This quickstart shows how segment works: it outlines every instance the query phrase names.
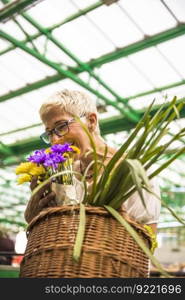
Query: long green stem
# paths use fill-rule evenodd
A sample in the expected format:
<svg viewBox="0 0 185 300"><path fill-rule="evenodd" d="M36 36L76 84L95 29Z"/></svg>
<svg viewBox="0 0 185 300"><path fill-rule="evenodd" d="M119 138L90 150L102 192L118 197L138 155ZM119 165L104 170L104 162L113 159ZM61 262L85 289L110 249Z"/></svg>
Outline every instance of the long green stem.
<svg viewBox="0 0 185 300"><path fill-rule="evenodd" d="M97 157L96 146L92 137L88 129L85 125L81 120L79 120L81 119L76 117L76 119L80 124L84 130L88 137L92 148L93 150L94 163L93 168L94 173L93 176L93 184L91 196L91 200L93 199L96 194L97 184L97 179L98 175L97 170L97 162L98 158Z"/></svg>
<svg viewBox="0 0 185 300"><path fill-rule="evenodd" d="M138 245L157 268L161 273L163 275L167 277L168 278L172 277L165 271L159 262L148 248L144 242L136 231L118 212L111 207L106 205L107 206L104 206L115 219L122 225L123 225L128 232L136 242Z"/></svg>
<svg viewBox="0 0 185 300"><path fill-rule="evenodd" d="M80 207L79 224L77 234L74 246L73 253L73 259L77 262L79 261L81 254L83 243L85 232L85 227L86 219L85 212L85 208L84 204L80 203Z"/></svg>

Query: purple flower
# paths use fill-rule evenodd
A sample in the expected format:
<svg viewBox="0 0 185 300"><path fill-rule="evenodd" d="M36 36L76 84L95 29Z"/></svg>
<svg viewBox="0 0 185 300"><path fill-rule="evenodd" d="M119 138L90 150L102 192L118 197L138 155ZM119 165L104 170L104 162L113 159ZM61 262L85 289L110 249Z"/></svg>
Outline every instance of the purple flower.
<svg viewBox="0 0 185 300"><path fill-rule="evenodd" d="M41 164L43 164L45 162L47 154L45 153L45 149L40 149L42 150L36 150L32 156L31 154L28 158L28 160L34 163Z"/></svg>
<svg viewBox="0 0 185 300"><path fill-rule="evenodd" d="M62 154L66 152L73 151L73 150L74 149L70 148L70 144L67 143L62 145L60 144L56 144L51 147L49 152L45 151L45 149L42 149L34 151L33 155L31 155L28 157L28 161L30 161L39 165L39 164L44 166L47 167L52 167L53 169L57 169L59 164L65 161L66 159Z"/></svg>
<svg viewBox="0 0 185 300"><path fill-rule="evenodd" d="M63 144L56 144L52 146L51 147L52 152L56 153L60 153L71 152L74 150L71 148L70 147L71 144L65 143L66 144L61 145Z"/></svg>
<svg viewBox="0 0 185 300"><path fill-rule="evenodd" d="M58 153L48 153L46 156L46 158L44 164L45 167L51 167L55 169L57 169L57 168L59 164L60 163L65 161L67 159L65 158L60 154Z"/></svg>

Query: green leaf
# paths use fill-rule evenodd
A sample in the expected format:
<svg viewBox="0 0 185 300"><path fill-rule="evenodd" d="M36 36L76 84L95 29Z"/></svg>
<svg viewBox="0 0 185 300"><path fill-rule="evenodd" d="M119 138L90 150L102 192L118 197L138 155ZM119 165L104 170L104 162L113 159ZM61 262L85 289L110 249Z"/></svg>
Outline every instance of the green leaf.
<svg viewBox="0 0 185 300"><path fill-rule="evenodd" d="M85 208L84 204L80 203L80 211L79 220L80 218L78 229L74 246L73 253L73 259L77 262L79 261L81 254L83 243L85 232L85 227L86 219L85 212Z"/></svg>
<svg viewBox="0 0 185 300"><path fill-rule="evenodd" d="M163 134L164 132L164 134L168 132L167 127L170 123L176 116L176 112L175 114L174 111L175 103L177 99L175 96L172 101L169 105L168 107L164 112L163 109L165 108L166 104L161 105L161 107L154 116L152 120L151 119L150 129L148 130L153 134L150 136L149 134L148 140L145 145L143 149L143 153L149 150L150 152L154 146L157 145L157 144L163 136ZM182 108L183 108L184 104L182 101L181 103L179 103L176 109L179 113ZM170 115L171 110L173 110L171 114ZM152 133L152 131L154 128L154 132ZM163 132L162 135L161 132ZM154 136L158 135L157 136L157 137Z"/></svg>
<svg viewBox="0 0 185 300"><path fill-rule="evenodd" d="M177 140L178 140L182 133L184 134L185 132L185 128L181 129L176 135L174 135L172 139L164 145L163 144L163 149L156 154L148 163L145 167L147 169L152 165L155 163L156 163L157 160L160 159L161 155L166 151L164 150L167 150L170 145L172 145L173 142Z"/></svg>
<svg viewBox="0 0 185 300"><path fill-rule="evenodd" d="M180 116L179 112L176 106L174 105L173 104L173 108L175 112L177 118L178 118L179 120Z"/></svg>
<svg viewBox="0 0 185 300"><path fill-rule="evenodd" d="M90 141L91 146L93 150L94 161L93 170L94 171L93 174L93 181L92 192L89 198L90 200L90 197L92 202L96 193L97 185L98 169L97 160L98 160L97 156L96 147L95 143L87 127L80 119L81 118L76 117L75 119L78 121L87 135Z"/></svg>
<svg viewBox="0 0 185 300"><path fill-rule="evenodd" d="M154 147L157 147L161 139L167 134L169 130L166 128L162 129L164 130L159 131L159 133L155 139L151 142L147 150L145 150L145 152L143 154L142 161L145 162L147 161L146 158L148 155L149 154L156 148Z"/></svg>
<svg viewBox="0 0 185 300"><path fill-rule="evenodd" d="M169 211L173 217L177 219L177 221L184 225L185 225L185 221L177 215L175 211L161 199L161 202L164 207L169 210Z"/></svg>
<svg viewBox="0 0 185 300"><path fill-rule="evenodd" d="M140 160L142 164L143 165L154 156L160 152L164 150L164 146L160 145L162 146L155 146L157 147L153 150L150 150L152 151L147 153L147 154L145 153Z"/></svg>
<svg viewBox="0 0 185 300"><path fill-rule="evenodd" d="M152 173L149 175L149 179L150 179L157 175L170 165L174 160L182 154L185 153L185 147L184 147L180 149L179 150L173 157L172 157L164 163L157 169Z"/></svg>
<svg viewBox="0 0 185 300"><path fill-rule="evenodd" d="M125 162L127 162L131 171L131 174L137 190L139 194L144 207L146 208L145 199L144 198L142 184L146 185L149 190L151 187L150 183L144 168L141 163L137 160L129 160L129 159Z"/></svg>
<svg viewBox="0 0 185 300"><path fill-rule="evenodd" d="M108 210L111 215L122 225L123 225L128 232L147 256L156 267L162 275L168 278L173 277L165 271L158 260L155 257L145 244L137 232L122 216L115 210L111 207L106 205L104 207Z"/></svg>
<svg viewBox="0 0 185 300"><path fill-rule="evenodd" d="M142 149L145 144L146 139L149 133L148 133L146 129L143 134L139 137L134 146L128 151L127 158L132 159L137 158L139 159L143 149Z"/></svg>
<svg viewBox="0 0 185 300"><path fill-rule="evenodd" d="M114 167L119 160L124 154L125 156L126 151L130 145L134 140L138 133L144 125L150 111L154 102L155 101L153 101L146 111L144 115L141 119L136 126L136 127L130 136L127 140L120 148L112 158L107 165L104 173L103 174L101 179L98 184L97 189L102 188L104 187L111 172Z"/></svg>
<svg viewBox="0 0 185 300"><path fill-rule="evenodd" d="M84 176L83 174L81 181L85 184L85 189L84 198L82 202L85 203L87 203L87 198L88 198L88 202L90 205L92 201L93 204L94 201L95 195L93 199L92 197L90 198L89 199L87 193L87 189L86 176L89 170L95 162L94 161L94 160L90 162L86 168L84 172ZM105 165L99 160L97 160L97 166L98 164L102 167L101 168L103 167L105 170ZM100 168L99 169L100 171Z"/></svg>
<svg viewBox="0 0 185 300"><path fill-rule="evenodd" d="M97 205L102 205L106 203L106 201L108 201L110 202L112 198L113 199L115 194L117 194L117 191L121 189L121 186L125 180L128 173L129 173L129 169L124 160L121 160L118 165L114 168L109 176L105 185L102 189L97 202Z"/></svg>
<svg viewBox="0 0 185 300"><path fill-rule="evenodd" d="M123 201L127 199L125 195L131 195L130 190L134 187L137 192L138 192L144 207L142 207L146 209L146 202L145 204L146 199L144 198L143 191L143 184L147 186L148 189L152 189L146 172L139 160L133 159L126 159L124 163L128 165L130 172L128 175L120 188L119 192L114 198L114 199L109 202L104 203L107 204L117 209L122 206Z"/></svg>

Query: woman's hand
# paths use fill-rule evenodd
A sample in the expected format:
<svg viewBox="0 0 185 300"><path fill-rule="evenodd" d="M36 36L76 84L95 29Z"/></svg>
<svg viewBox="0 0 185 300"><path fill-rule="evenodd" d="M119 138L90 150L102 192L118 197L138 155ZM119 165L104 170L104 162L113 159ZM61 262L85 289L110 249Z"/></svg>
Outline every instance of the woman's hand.
<svg viewBox="0 0 185 300"><path fill-rule="evenodd" d="M47 207L52 207L57 206L57 204L55 200L56 196L54 192L52 191L51 190L51 185L50 183L40 188L40 189L35 195L31 196L31 197L26 208L24 216L25 216L25 220L29 223L41 210ZM35 176L34 176L30 185L30 189L33 191L36 186L38 185L37 182L38 178Z"/></svg>
<svg viewBox="0 0 185 300"><path fill-rule="evenodd" d="M51 183L48 183L48 184L42 187L33 197L34 198L35 196L37 203L38 201L38 206L42 209L46 207L50 207L58 205L57 204L55 200L56 195L51 189ZM32 191L38 186L37 181L38 180L36 176L34 176L30 185L30 188Z"/></svg>

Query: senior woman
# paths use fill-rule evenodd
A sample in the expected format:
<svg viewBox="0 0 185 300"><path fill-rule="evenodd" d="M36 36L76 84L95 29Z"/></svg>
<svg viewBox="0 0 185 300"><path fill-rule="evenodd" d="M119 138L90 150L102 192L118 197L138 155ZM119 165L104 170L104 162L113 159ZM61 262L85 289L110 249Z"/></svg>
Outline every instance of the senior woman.
<svg viewBox="0 0 185 300"><path fill-rule="evenodd" d="M99 160L103 159L106 146L107 148L107 155L104 163L107 164L117 150L106 145L106 143L100 134L97 109L94 101L88 95L83 92L77 91L63 90L49 97L42 105L39 112L42 121L45 127L45 131L41 136L44 142L49 144L70 143L76 146L80 149L80 154L77 155L74 165L74 169L82 174L92 160L92 154L87 154L92 150L89 138L80 124L80 123L75 120L75 116L79 117L81 120L87 127L93 139L96 146L97 155ZM123 208L126 209L127 213L137 221L149 225L156 231L156 228L160 211L160 201L153 195L144 191L146 199L147 210L144 209L137 192L132 196L123 204ZM28 223L45 207L56 206L55 193L51 190L50 183L39 190L29 201L25 213L25 218ZM92 168L90 168L86 178L87 182L92 183L92 176L93 172ZM152 180L153 190L159 194L159 190L158 186L154 180ZM34 178L31 184L31 189L35 188L37 184L37 178Z"/></svg>

